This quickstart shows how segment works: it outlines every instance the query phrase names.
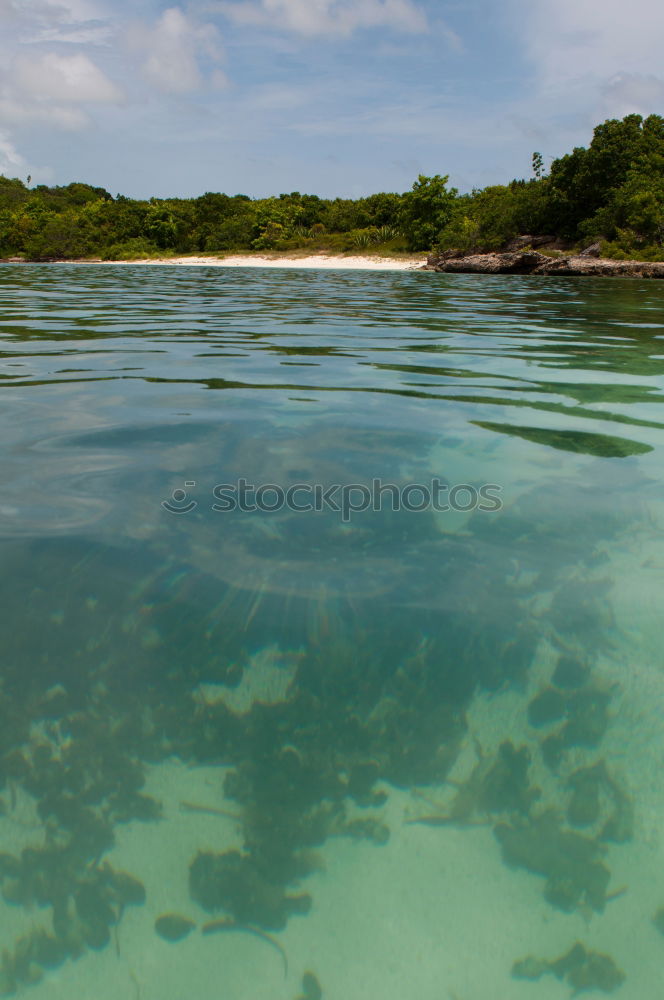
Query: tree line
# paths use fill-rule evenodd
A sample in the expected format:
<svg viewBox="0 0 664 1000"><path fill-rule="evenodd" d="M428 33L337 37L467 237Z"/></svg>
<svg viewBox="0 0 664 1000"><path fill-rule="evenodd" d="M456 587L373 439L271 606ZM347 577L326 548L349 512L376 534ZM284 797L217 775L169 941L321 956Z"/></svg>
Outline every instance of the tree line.
<svg viewBox="0 0 664 1000"><path fill-rule="evenodd" d="M51 187L40 185L30 188L19 179L0 176L0 257L21 256L31 260L76 258L133 259L176 254L210 254L238 251L326 250L336 252L376 250L382 252L445 250L483 251L504 249L517 235L550 236L573 248L600 242L602 255L621 259L664 260L664 117L632 114L620 120L608 120L596 127L590 144L554 160L547 174L541 152L533 153L531 177L460 194L443 175L420 176L408 192L384 192L357 199L328 199L298 192L260 199L209 192L195 198L133 199L82 183Z"/></svg>

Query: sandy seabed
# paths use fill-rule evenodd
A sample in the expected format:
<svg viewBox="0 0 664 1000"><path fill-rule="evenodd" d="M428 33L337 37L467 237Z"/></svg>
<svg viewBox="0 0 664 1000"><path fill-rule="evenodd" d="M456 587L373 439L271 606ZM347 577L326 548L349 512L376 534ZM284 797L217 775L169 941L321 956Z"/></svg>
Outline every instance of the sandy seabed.
<svg viewBox="0 0 664 1000"><path fill-rule="evenodd" d="M254 935L238 932L203 935L200 928L210 917L189 897L188 868L198 850L222 851L243 846L240 824L231 817L185 810L182 801L236 812L237 804L223 799L221 788L226 769L219 766L187 766L175 758L148 768L145 791L163 802L163 819L150 823L132 822L116 826L116 846L104 856L116 870L125 870L142 879L148 895L144 905L128 907L109 946L47 972L42 983L25 989L24 996L37 1000L288 1000L302 996L302 974L310 969L317 977L328 1000L568 1000L570 987L549 975L536 982L514 980L511 975L512 962L529 955L554 959L581 940L587 948L611 955L628 977L615 995L621 1000L642 1000L660 995L663 939L652 924L653 913L664 904L664 812L660 761L664 756L664 676L658 664L626 663L619 658L597 663L597 676L619 684L614 721L600 751L610 769L626 781L638 812L633 842L609 846L606 859L612 874L610 891L626 890L600 914L562 913L544 901L542 877L505 866L490 826L434 827L406 822L429 811L432 799L444 810L455 790L445 786L407 791L383 785L388 797L381 809L361 811L388 824L391 837L386 845L333 837L320 849L321 867L295 890L310 893L314 902L308 916L292 916L285 931L274 934L288 958L287 972L277 949ZM556 657L543 644L527 691L477 696L468 714L470 737L451 775L464 781L474 762L473 737L491 754L506 737L518 744L529 739L524 707L545 680ZM16 852L42 830L30 798L22 793L16 809L0 819L4 849ZM0 900L0 941L11 941L34 926L48 926L50 909L24 910ZM154 933L155 918L172 911L194 920L197 928L183 941L169 944ZM627 596L617 593L618 603L629 614Z"/></svg>

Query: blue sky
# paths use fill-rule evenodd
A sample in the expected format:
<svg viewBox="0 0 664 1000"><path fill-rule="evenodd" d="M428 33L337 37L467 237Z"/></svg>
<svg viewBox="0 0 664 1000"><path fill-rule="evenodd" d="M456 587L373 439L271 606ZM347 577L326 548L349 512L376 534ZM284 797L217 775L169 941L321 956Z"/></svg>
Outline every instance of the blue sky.
<svg viewBox="0 0 664 1000"><path fill-rule="evenodd" d="M632 112L664 114L664 4L659 0L445 0L198 0L179 4L118 0L0 0L0 173L58 185L80 179L131 196L194 196L210 190L259 196L296 190L327 196L357 196L381 190L407 191L418 174L447 173L461 191L529 175L532 151L541 150L546 161L590 140L595 123Z"/></svg>

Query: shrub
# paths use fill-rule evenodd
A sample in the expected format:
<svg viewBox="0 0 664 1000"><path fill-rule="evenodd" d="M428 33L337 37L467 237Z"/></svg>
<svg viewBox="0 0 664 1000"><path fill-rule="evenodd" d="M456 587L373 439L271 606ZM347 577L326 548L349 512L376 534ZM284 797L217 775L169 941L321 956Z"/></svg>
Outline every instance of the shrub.
<svg viewBox="0 0 664 1000"><path fill-rule="evenodd" d="M152 257L159 256L160 252L157 247L144 238L134 238L121 243L116 243L108 247L102 254L102 259L111 261L122 260L132 260L147 259Z"/></svg>

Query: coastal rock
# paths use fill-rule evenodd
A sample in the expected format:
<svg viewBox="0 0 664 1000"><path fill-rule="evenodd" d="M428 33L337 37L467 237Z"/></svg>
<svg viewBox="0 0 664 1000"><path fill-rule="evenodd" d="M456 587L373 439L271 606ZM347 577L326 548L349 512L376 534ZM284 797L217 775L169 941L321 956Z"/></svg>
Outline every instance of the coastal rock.
<svg viewBox="0 0 664 1000"><path fill-rule="evenodd" d="M440 254L432 254L427 260L427 269L454 273L517 274L528 274L533 272L543 260L549 261L547 257L534 251L516 251L505 253L489 253L450 258Z"/></svg>
<svg viewBox="0 0 664 1000"><path fill-rule="evenodd" d="M511 274L531 274L553 276L619 276L649 278L664 278L664 262L625 261L576 255L551 258L534 250L499 253L476 254L460 257L448 257L449 252L442 254L434 253L429 256L425 270L449 273Z"/></svg>
<svg viewBox="0 0 664 1000"><path fill-rule="evenodd" d="M664 278L664 262L646 262L629 260L623 261L604 258L585 257L577 255L555 259L544 257L544 261L532 273L551 275L616 276L651 278Z"/></svg>
<svg viewBox="0 0 664 1000"><path fill-rule="evenodd" d="M505 247L505 252L512 252L527 249L525 248L535 249L539 247L557 244L557 240L555 236L551 235L538 236L528 235L520 235L511 240Z"/></svg>

